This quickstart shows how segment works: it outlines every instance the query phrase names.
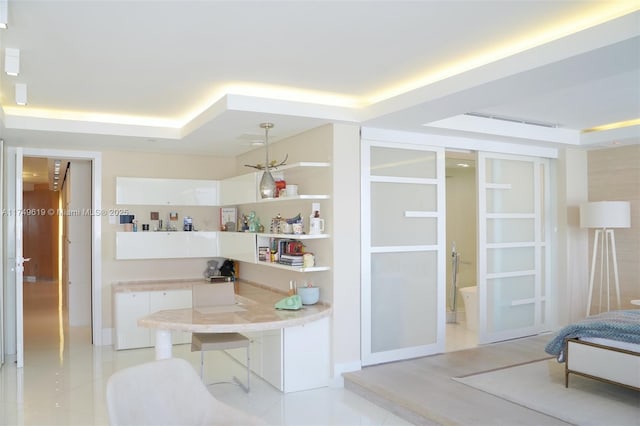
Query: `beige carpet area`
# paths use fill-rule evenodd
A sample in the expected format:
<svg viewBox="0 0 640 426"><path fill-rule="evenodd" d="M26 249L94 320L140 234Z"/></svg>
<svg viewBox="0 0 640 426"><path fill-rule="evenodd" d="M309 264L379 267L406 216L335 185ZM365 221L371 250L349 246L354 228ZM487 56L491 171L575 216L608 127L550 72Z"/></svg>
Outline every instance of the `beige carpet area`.
<svg viewBox="0 0 640 426"><path fill-rule="evenodd" d="M456 381L506 400L576 425L600 425L623 426L640 425L640 392L626 388L570 374L568 389L564 385L564 364L557 363L555 359L547 359L506 368L454 378Z"/></svg>

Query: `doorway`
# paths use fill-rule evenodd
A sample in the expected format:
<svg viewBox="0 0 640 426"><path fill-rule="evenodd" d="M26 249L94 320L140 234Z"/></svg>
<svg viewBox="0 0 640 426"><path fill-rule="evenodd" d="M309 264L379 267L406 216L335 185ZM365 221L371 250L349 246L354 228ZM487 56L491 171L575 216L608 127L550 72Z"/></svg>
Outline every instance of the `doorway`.
<svg viewBox="0 0 640 426"><path fill-rule="evenodd" d="M63 158L82 161L90 167L89 178L85 177L85 182L90 188L91 198L89 210L83 212L90 224L88 249L83 250L86 260L85 266L90 268L89 284L91 303L87 308L90 312L91 342L95 345L102 345L105 338L102 326L102 255L101 222L102 174L101 153L86 151L73 151L33 148L7 147L4 164L5 172L6 210L11 211L23 211L22 180L23 157ZM15 355L18 368L24 367L23 274L25 262L22 237L23 223L21 214L7 217L6 236L6 257L9 267L5 269L5 293L4 308L7 320L5 330L5 353ZM110 339L106 335L108 344ZM70 255L70 260L74 257Z"/></svg>
<svg viewBox="0 0 640 426"><path fill-rule="evenodd" d="M23 216L23 244L24 256L30 260L24 264L23 301L24 346L25 352L45 345L59 344L61 355L70 336L91 345L91 226L89 213L91 209L91 163L87 160L69 160L58 158L30 157L24 156L23 161L23 207L25 212L34 212Z"/></svg>
<svg viewBox="0 0 640 426"><path fill-rule="evenodd" d="M476 347L478 343L477 318L477 210L476 153L469 150L447 150L445 154L446 194L446 243L449 255L446 270L446 307L445 352L449 352Z"/></svg>
<svg viewBox="0 0 640 426"><path fill-rule="evenodd" d="M533 152L512 154L486 151L487 146L442 137L438 140L425 136L363 129L361 157L362 188L361 205L362 258L361 267L361 325L362 365L371 365L446 351L447 288L446 274L453 249L453 240L446 241L446 151L469 149L475 157L475 195L468 195L459 208L475 212L467 222L476 223L477 229L466 232L478 238L463 259L477 263L460 263L470 273L464 289L476 289L477 329L473 346L533 335L547 331L551 303L550 299L552 206L549 161ZM500 144L492 147L494 151L523 151L519 146ZM454 295L462 298L457 288Z"/></svg>

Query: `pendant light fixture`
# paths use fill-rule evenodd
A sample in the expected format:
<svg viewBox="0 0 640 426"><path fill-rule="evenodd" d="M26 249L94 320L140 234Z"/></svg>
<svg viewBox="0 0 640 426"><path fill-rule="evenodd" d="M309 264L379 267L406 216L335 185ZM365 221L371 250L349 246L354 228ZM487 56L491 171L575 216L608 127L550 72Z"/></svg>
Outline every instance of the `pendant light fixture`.
<svg viewBox="0 0 640 426"><path fill-rule="evenodd" d="M265 143L266 159L265 163L264 170L259 186L259 190L261 198L265 199L274 198L276 193L276 186L275 181L270 171L269 147L268 142L268 135L269 129L274 127L273 123L269 123L265 122L260 124L261 128L265 129Z"/></svg>

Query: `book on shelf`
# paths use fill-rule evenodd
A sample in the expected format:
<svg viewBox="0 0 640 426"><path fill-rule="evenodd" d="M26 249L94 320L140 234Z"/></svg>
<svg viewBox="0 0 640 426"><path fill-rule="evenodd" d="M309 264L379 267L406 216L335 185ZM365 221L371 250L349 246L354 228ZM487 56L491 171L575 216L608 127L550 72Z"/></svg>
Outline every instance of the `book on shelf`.
<svg viewBox="0 0 640 426"><path fill-rule="evenodd" d="M289 266L297 266L301 267L304 265L303 262L290 261L284 260L281 259L278 263L281 264Z"/></svg>
<svg viewBox="0 0 640 426"><path fill-rule="evenodd" d="M261 261L266 261L270 260L270 251L268 247L266 247L262 246L258 248L258 259Z"/></svg>

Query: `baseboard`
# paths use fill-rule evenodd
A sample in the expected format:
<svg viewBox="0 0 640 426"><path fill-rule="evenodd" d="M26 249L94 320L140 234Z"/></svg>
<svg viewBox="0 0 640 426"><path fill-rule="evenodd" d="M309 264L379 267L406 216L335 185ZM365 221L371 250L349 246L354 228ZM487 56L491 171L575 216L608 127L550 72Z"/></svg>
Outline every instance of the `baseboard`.
<svg viewBox="0 0 640 426"><path fill-rule="evenodd" d="M362 369L362 364L360 360L359 360L348 363L335 364L333 367L333 377L330 378L329 383L329 387L339 388L344 387L344 381L343 374L349 372L358 371Z"/></svg>
<svg viewBox="0 0 640 426"><path fill-rule="evenodd" d="M112 345L113 343L113 339L114 329L112 328L103 328L102 331L101 341L99 342L94 342L94 345L99 346L105 346Z"/></svg>

